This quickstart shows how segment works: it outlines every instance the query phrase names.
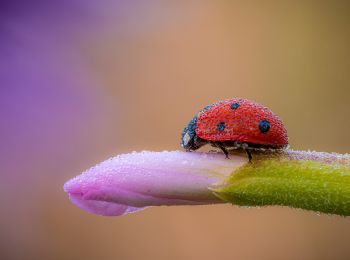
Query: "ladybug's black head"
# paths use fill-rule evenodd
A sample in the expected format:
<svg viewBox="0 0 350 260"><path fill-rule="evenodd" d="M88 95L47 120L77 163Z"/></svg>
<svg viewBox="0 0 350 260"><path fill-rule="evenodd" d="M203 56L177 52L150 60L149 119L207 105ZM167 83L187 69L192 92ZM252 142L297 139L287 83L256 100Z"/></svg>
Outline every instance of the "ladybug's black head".
<svg viewBox="0 0 350 260"><path fill-rule="evenodd" d="M196 132L197 114L189 123L184 129L182 133L181 144L182 147L188 151L192 150L196 150L202 146L206 143L203 139L199 138L196 134Z"/></svg>

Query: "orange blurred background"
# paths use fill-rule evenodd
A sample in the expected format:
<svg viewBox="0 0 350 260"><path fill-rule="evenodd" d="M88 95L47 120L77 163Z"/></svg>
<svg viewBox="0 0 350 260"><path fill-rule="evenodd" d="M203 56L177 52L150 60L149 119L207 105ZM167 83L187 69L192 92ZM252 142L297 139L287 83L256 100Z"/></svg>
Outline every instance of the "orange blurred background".
<svg viewBox="0 0 350 260"><path fill-rule="evenodd" d="M33 68L31 61L36 63L35 76L18 87L15 93L3 83L1 88L13 95L6 95L8 110L3 111L4 123L2 133L4 145L1 151L3 169L0 187L2 210L0 220L1 234L0 259L193 259L318 259L350 259L350 223L348 219L281 207L257 208L239 208L232 205L156 207L121 217L101 217L84 212L71 204L62 187L64 182L93 165L117 154L143 150L180 150L180 132L198 110L213 102L230 97L242 97L254 100L267 106L283 120L289 133L291 148L343 153L349 152L350 140L348 135L350 127L347 115L350 109L350 53L349 6L346 1L312 2L286 2L274 1L253 3L234 1L158 1L125 3L120 1L111 6L105 5L89 9L88 25L77 26L77 22L60 27L58 21L48 29L40 26L51 16L39 16L38 27L32 27L43 43L52 30L60 31L62 37L53 38L41 48L37 47L30 31L15 34L22 42L15 47L22 51L30 49L33 55L24 55L20 63L30 62L21 69ZM33 84L46 76L47 81ZM40 73L45 68L51 73Z"/></svg>

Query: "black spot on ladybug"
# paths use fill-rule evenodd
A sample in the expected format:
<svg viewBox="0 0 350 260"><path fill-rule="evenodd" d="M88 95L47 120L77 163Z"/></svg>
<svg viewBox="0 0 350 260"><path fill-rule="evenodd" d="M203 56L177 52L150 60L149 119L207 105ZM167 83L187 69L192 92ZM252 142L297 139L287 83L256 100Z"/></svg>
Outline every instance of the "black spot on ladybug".
<svg viewBox="0 0 350 260"><path fill-rule="evenodd" d="M264 134L268 132L270 128L270 122L266 120L261 120L259 124L259 128L260 132Z"/></svg>
<svg viewBox="0 0 350 260"><path fill-rule="evenodd" d="M232 104L231 104L230 108L233 110L237 109L240 105L238 103L234 103Z"/></svg>
<svg viewBox="0 0 350 260"><path fill-rule="evenodd" d="M222 132L223 130L224 132L225 126L225 122L221 122L217 124L217 127L218 131Z"/></svg>

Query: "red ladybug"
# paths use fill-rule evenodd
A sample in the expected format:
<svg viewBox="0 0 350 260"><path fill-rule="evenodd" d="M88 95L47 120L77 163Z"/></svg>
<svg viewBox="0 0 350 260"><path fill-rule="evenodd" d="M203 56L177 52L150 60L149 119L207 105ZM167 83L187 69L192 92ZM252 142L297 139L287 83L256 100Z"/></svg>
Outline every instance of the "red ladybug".
<svg viewBox="0 0 350 260"><path fill-rule="evenodd" d="M250 151L252 149L265 148L278 149L282 149L288 146L288 138L286 129L280 119L267 108L257 103L244 99L235 98L237 99L229 99L215 103L206 107L197 114L194 117L184 129L182 134L181 145L188 151L195 150L208 143L213 146L221 149L228 158L228 153L227 149L244 149L247 153L250 161L252 158Z"/></svg>

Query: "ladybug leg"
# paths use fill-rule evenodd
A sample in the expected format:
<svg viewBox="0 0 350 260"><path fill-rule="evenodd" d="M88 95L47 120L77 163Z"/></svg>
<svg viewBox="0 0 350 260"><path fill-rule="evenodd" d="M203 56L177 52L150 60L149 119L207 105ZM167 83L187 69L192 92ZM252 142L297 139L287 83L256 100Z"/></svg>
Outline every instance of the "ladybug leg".
<svg viewBox="0 0 350 260"><path fill-rule="evenodd" d="M225 148L224 146L220 145L217 146L222 150L226 157L226 159L229 159L228 152Z"/></svg>
<svg viewBox="0 0 350 260"><path fill-rule="evenodd" d="M247 154L248 156L248 157L250 164L252 160L252 156L251 153L248 148L249 148L249 147L247 143L243 143L242 146L242 147Z"/></svg>
<svg viewBox="0 0 350 260"><path fill-rule="evenodd" d="M252 156L249 150L248 149L244 149L248 156L249 162L250 164L252 160Z"/></svg>

